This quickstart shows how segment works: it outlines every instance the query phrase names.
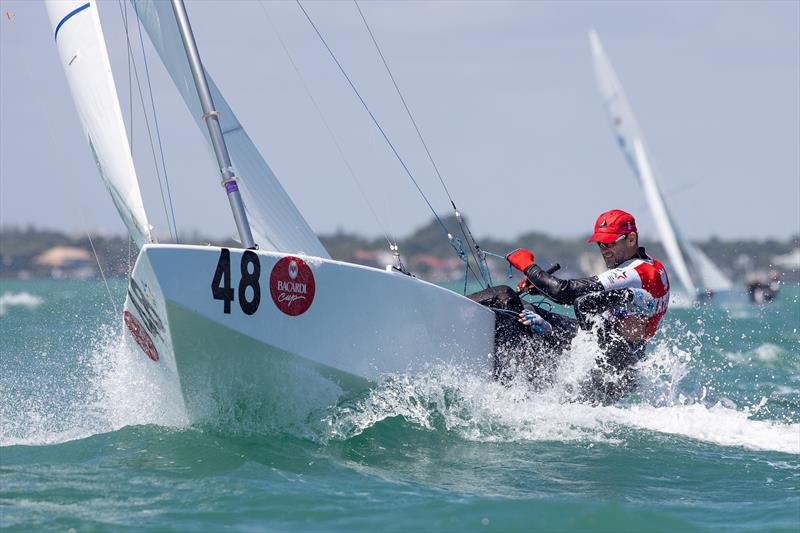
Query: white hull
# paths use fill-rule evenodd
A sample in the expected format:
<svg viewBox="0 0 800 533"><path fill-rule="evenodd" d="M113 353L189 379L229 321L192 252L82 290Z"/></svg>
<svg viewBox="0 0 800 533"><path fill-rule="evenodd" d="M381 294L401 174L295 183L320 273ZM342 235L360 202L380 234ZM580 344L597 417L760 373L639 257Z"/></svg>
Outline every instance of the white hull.
<svg viewBox="0 0 800 533"><path fill-rule="evenodd" d="M221 399L228 408L240 401L255 402L282 418L298 419L314 409L335 403L340 397L361 391L383 373L412 371L438 361L455 363L490 376L494 345L494 313L451 291L405 275L325 259L268 252L229 249L230 282L226 284L222 272L214 281L224 253L222 248L178 245L148 245L142 249L133 272L126 303L128 337L137 343L145 358L147 350L161 370L179 385L190 419L196 421L213 415ZM229 313L225 313L225 299L214 299L213 285L219 291L230 286ZM247 272L253 274L254 261L260 268L260 275L242 276L241 266L244 253ZM291 280L307 282L282 292ZM240 282L244 288L244 303L240 303ZM254 284L260 292L260 301L254 299Z"/></svg>

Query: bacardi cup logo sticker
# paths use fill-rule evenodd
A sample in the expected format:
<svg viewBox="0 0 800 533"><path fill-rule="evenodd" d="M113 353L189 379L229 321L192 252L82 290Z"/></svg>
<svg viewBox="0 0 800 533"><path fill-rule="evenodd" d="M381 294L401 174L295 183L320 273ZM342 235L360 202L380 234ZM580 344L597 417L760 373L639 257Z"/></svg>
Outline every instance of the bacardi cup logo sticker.
<svg viewBox="0 0 800 533"><path fill-rule="evenodd" d="M312 271L305 261L297 257L288 256L279 260L273 268L270 277L270 294L275 305L284 313L291 316L297 316L307 311L313 302L315 291L315 281Z"/></svg>

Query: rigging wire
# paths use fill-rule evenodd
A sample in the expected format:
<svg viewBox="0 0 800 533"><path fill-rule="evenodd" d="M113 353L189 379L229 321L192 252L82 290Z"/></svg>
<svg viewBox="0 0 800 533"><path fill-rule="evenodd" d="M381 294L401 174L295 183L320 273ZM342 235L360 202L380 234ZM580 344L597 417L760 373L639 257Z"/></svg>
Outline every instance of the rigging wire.
<svg viewBox="0 0 800 533"><path fill-rule="evenodd" d="M131 69L132 55L129 49L128 54L127 68L128 66L128 92L130 125L129 128L129 140L131 153L133 153L134 147L134 122L133 99L133 91ZM132 273L132 255L133 239L129 232L128 234L128 243L127 266L126 271L127 285L129 286ZM127 26L127 3L124 3L123 20Z"/></svg>
<svg viewBox="0 0 800 533"><path fill-rule="evenodd" d="M441 175L416 122L398 85L395 78L369 25L357 1L353 0L356 7L376 49L390 78L407 114L409 117L434 169L441 184L451 203L455 207L452 197Z"/></svg>
<svg viewBox="0 0 800 533"><path fill-rule="evenodd" d="M438 178L451 204L463 235L468 244L471 240L474 247L470 246L470 251L474 259L480 268L483 280L487 287L491 286L491 278L485 263L485 258L480 247L462 217L444 180L413 115L404 97L394 76L357 0L353 1L387 72L419 139Z"/></svg>
<svg viewBox="0 0 800 533"><path fill-rule="evenodd" d="M128 238L128 250L127 259L128 261L126 273L127 280L127 284L130 285L130 283L132 272L132 244L133 240L129 233Z"/></svg>
<svg viewBox="0 0 800 533"><path fill-rule="evenodd" d="M132 68L131 64L133 59L133 56L130 49L130 44L128 40L127 66L128 70L127 74L128 82L129 120L130 123L129 128L129 140L131 153L133 153L134 147L134 112L133 107L134 103L133 94L133 79L131 74ZM125 1L123 11L123 20L125 25L127 26L127 3Z"/></svg>
<svg viewBox="0 0 800 533"><path fill-rule="evenodd" d="M153 111L153 117L157 140L159 148L161 162L170 210L172 218L172 222L175 234L176 243L180 242L176 219L171 194L171 190L167 171L165 161L163 146L161 139L155 104L148 65L142 33L141 20L136 15L137 26L144 65L148 90L150 99L151 106Z"/></svg>
<svg viewBox="0 0 800 533"><path fill-rule="evenodd" d="M118 312L118 311L111 292L109 285L100 261L91 237L89 231L87 231L87 236L95 258L108 295L113 307L115 316Z"/></svg>
<svg viewBox="0 0 800 533"><path fill-rule="evenodd" d="M167 222L168 230L173 238L177 243L177 232L174 228L174 221L170 225L170 217L161 176L160 172L151 129L143 93L136 63L133 54L128 26L128 19L126 10L122 6L123 0L118 0L120 11L123 18L123 23L130 62L133 68L133 72L137 87L149 141L151 152L156 173L163 206ZM163 150L161 150L162 155L163 157Z"/></svg>
<svg viewBox="0 0 800 533"><path fill-rule="evenodd" d="M259 4L268 22L279 41L297 76L304 88L306 94L312 103L320 119L337 149L339 154L364 201L367 205L373 217L380 228L389 246L390 250L394 252L397 246L397 241L391 238L385 226L369 200L365 192L359 179L358 179L339 142L312 93L308 84L300 71L279 31L273 22L264 4L263 0L259 0Z"/></svg>
<svg viewBox="0 0 800 533"><path fill-rule="evenodd" d="M297 4L343 75L360 102L371 118L373 123L381 134L405 172L414 185L434 216L436 221L445 233L449 242L461 259L467 263L467 269L472 272L476 279L478 279L469 262L469 258L464 250L462 241L450 232L432 205L408 167L363 98L360 93L321 33L300 1L301 0L294 0Z"/></svg>

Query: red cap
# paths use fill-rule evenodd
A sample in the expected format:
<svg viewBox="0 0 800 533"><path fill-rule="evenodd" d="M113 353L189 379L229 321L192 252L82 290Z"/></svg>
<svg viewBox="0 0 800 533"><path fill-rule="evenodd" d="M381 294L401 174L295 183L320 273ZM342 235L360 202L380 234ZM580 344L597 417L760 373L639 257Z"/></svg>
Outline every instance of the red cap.
<svg viewBox="0 0 800 533"><path fill-rule="evenodd" d="M603 213L598 217L594 227L594 232L587 242L599 242L609 244L613 242L622 235L637 231L635 219L631 214L621 210L614 209Z"/></svg>

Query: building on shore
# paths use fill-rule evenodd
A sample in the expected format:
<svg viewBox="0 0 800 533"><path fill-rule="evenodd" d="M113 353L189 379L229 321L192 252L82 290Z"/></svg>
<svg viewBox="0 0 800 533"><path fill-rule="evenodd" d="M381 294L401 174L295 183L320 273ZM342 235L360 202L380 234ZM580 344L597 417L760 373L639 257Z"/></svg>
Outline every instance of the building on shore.
<svg viewBox="0 0 800 533"><path fill-rule="evenodd" d="M80 248L69 246L55 246L45 251L34 258L35 265L49 269L50 275L53 279L79 279L83 280L93 278L96 274L96 269L92 260L92 255L87 251Z"/></svg>

